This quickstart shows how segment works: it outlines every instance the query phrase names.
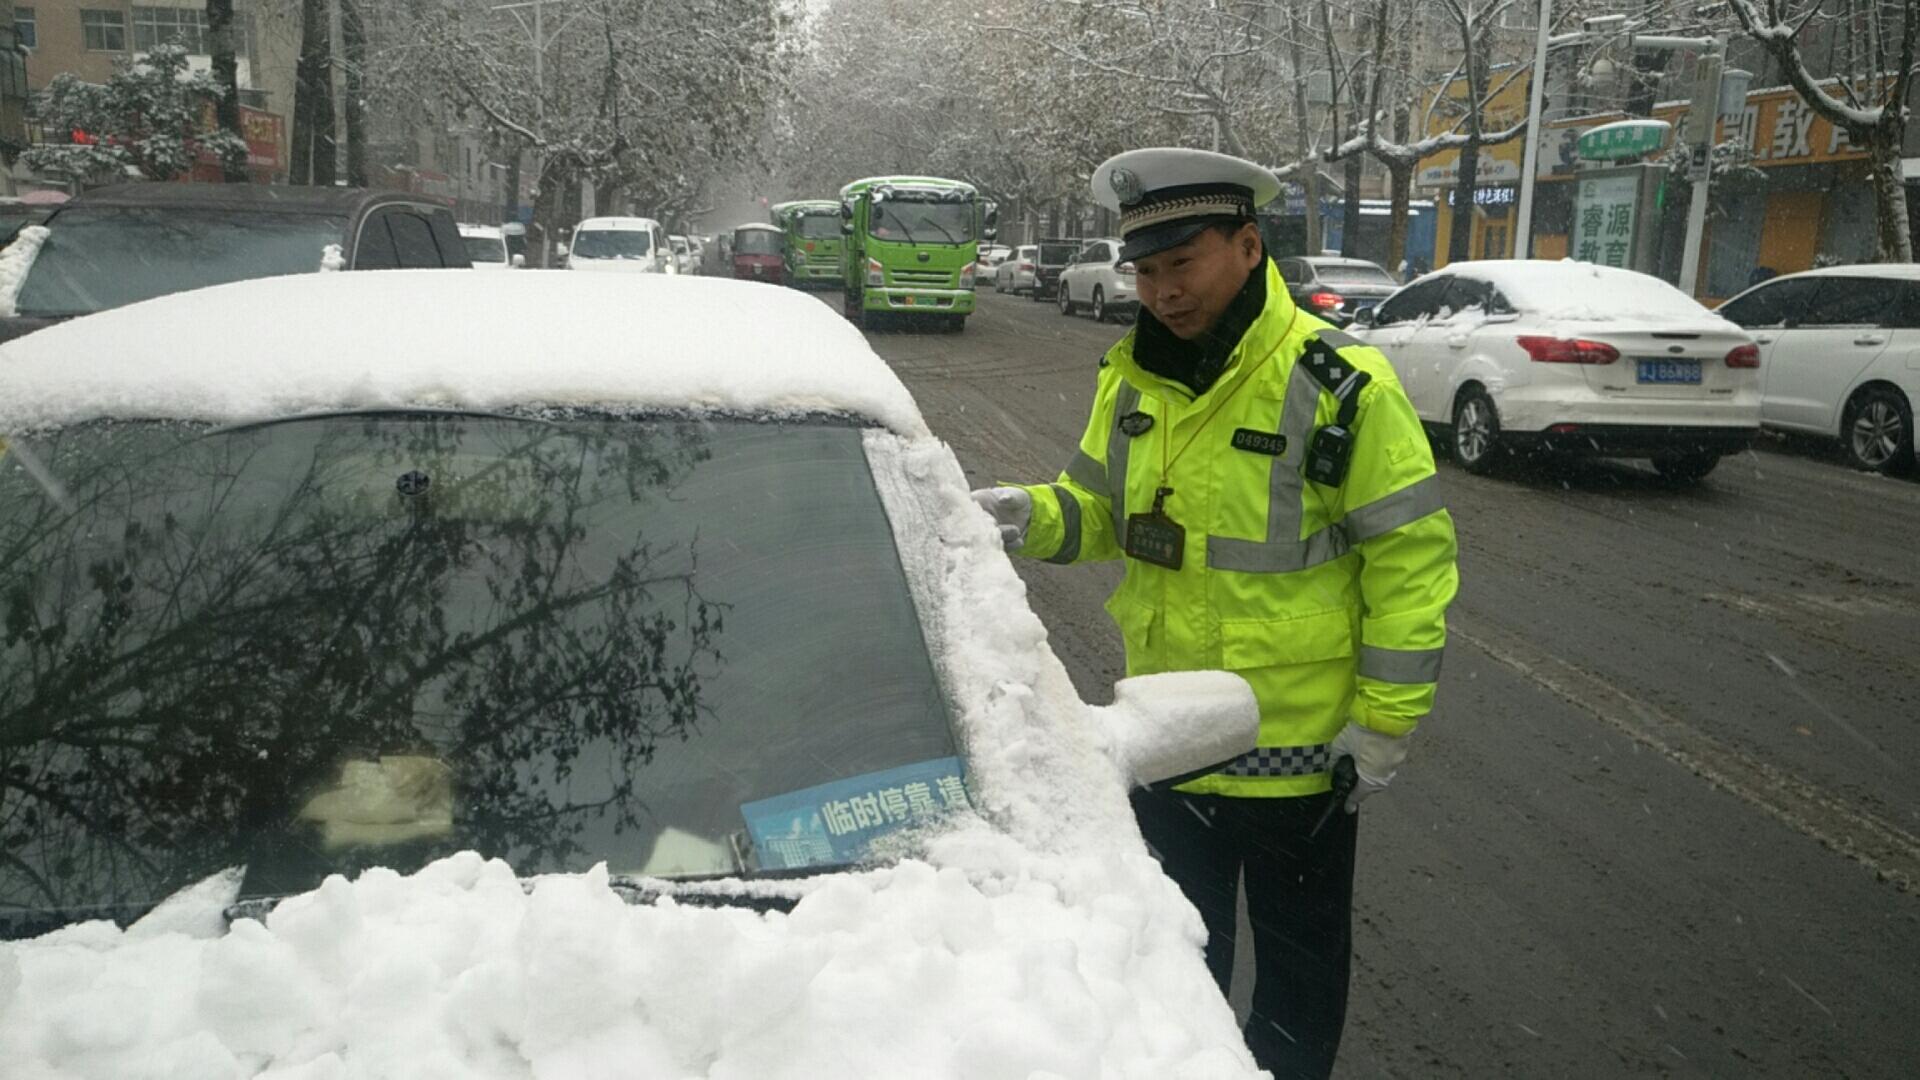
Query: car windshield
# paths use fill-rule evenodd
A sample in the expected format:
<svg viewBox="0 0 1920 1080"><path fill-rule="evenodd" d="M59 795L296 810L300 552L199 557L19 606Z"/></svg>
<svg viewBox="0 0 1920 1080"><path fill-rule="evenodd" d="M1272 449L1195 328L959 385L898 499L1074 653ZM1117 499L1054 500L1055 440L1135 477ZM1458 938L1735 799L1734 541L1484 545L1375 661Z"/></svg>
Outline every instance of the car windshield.
<svg viewBox="0 0 1920 1080"><path fill-rule="evenodd" d="M798 224L798 231L802 237L810 239L839 239L842 234L842 220L837 212L819 212L801 215Z"/></svg>
<svg viewBox="0 0 1920 1080"><path fill-rule="evenodd" d="M97 424L12 441L17 469L0 469L0 597L6 598L0 667L0 899L0 931L40 929L87 914L127 915L228 866L245 866L245 895L282 896L376 864L406 872L465 848L505 859L521 874L591 869L681 878L837 866L887 857L882 837L966 804L949 720L857 428L826 423L493 417L414 413L337 415L210 432L176 423Z"/></svg>
<svg viewBox="0 0 1920 1080"><path fill-rule="evenodd" d="M1369 264L1315 264L1315 274L1318 281L1333 285L1378 285L1391 288L1397 284L1382 268Z"/></svg>
<svg viewBox="0 0 1920 1080"><path fill-rule="evenodd" d="M870 232L876 239L906 241L923 244L957 244L972 241L975 209L972 201L925 201L896 195L874 203L870 217Z"/></svg>
<svg viewBox="0 0 1920 1080"><path fill-rule="evenodd" d="M319 271L327 246L341 244L347 228L346 217L230 210L115 207L74 207L64 210L49 221L49 234L20 287L16 309L23 316L60 317L92 313L176 292L254 278Z"/></svg>
<svg viewBox="0 0 1920 1080"><path fill-rule="evenodd" d="M470 261L476 263L503 263L507 261L506 246L502 239L494 237L472 236L463 236L462 241Z"/></svg>
<svg viewBox="0 0 1920 1080"><path fill-rule="evenodd" d="M735 231L734 250L736 255L777 255L781 253L782 247L781 233L768 229L743 229Z"/></svg>
<svg viewBox="0 0 1920 1080"><path fill-rule="evenodd" d="M574 257L593 259L636 259L648 257L651 253L651 235L646 229L592 229L576 231L571 253Z"/></svg>

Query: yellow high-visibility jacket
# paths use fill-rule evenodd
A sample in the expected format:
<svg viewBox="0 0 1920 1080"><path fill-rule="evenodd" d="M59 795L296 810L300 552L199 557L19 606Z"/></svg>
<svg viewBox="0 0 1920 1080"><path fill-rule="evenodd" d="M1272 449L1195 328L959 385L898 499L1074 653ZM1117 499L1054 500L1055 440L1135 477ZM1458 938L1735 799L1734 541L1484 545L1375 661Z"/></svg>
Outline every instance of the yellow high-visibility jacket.
<svg viewBox="0 0 1920 1080"><path fill-rule="evenodd" d="M1105 605L1124 635L1128 675L1225 668L1248 679L1262 706L1258 749L1214 773L1180 786L1186 792L1253 797L1301 796L1329 790L1328 744L1348 720L1390 735L1406 735L1432 707L1445 641L1444 614L1457 589L1455 532L1441 499L1428 439L1385 356L1298 310L1269 259L1265 307L1241 340L1215 385L1197 399L1182 385L1146 372L1134 361L1132 332L1110 350L1100 371L1092 413L1078 451L1056 483L1028 487L1034 509L1021 554L1060 563L1121 558L1127 516L1151 511L1157 488L1169 487L1164 514L1185 529L1182 567L1176 571L1128 556L1124 580ZM1359 393L1350 466L1338 487L1308 480L1301 469L1316 430L1337 420L1339 401L1299 362L1313 334L1337 349L1338 360L1372 377Z"/></svg>

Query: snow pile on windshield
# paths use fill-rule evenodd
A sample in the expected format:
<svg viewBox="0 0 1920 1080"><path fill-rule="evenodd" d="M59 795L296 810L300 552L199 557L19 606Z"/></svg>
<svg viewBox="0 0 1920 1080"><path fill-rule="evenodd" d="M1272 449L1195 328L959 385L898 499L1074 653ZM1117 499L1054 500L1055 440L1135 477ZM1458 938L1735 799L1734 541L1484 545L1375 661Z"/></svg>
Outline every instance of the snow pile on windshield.
<svg viewBox="0 0 1920 1080"><path fill-rule="evenodd" d="M17 299L19 290L36 257L49 234L48 228L42 225L30 225L23 228L0 254L0 317L14 317L17 313Z"/></svg>
<svg viewBox="0 0 1920 1080"><path fill-rule="evenodd" d="M1519 310L1553 320L1580 322L1685 322L1710 325L1737 332L1736 328L1675 287L1658 278L1633 271L1566 259L1557 262L1500 260L1462 265L1462 271L1493 282Z"/></svg>
<svg viewBox="0 0 1920 1080"><path fill-rule="evenodd" d="M95 314L30 334L0 347L0 430L21 431L103 418L177 418L229 423L328 410L415 406L491 409L545 405L789 415L830 412L872 420L907 435L927 432L908 391L854 328L818 299L778 287L691 276L598 276L553 272L496 277L464 271L383 271L289 276L248 281L167 296Z"/></svg>
<svg viewBox="0 0 1920 1080"><path fill-rule="evenodd" d="M432 864L409 878L379 870L285 901L263 921L239 920L225 936L195 935L193 926L217 923L218 890L203 890L198 911L165 910L172 928L84 923L0 950L0 1056L14 1076L184 1077L243 1076L284 1080L362 1076L763 1078L784 1077L1244 1077L1252 1074L1219 996L1194 957L1196 925L1166 923L1171 885L1144 853L1116 866L1063 865L1057 875L975 884L963 871L910 861L890 869L824 879L787 914L675 903L625 904L603 871L538 879L527 892L506 864L467 853ZM1100 882L1096 896L1076 896L1076 876Z"/></svg>
<svg viewBox="0 0 1920 1080"><path fill-rule="evenodd" d="M338 272L346 269L346 262L341 244L329 244L324 246L319 268L321 272Z"/></svg>

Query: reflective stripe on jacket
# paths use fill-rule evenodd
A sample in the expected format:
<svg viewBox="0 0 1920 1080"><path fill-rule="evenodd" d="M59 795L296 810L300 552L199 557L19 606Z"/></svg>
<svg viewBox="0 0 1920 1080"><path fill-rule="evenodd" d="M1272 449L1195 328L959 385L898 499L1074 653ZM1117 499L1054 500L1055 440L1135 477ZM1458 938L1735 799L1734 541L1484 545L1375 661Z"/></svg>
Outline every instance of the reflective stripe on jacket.
<svg viewBox="0 0 1920 1080"><path fill-rule="evenodd" d="M1231 669L1249 680L1263 707L1258 750L1180 790L1239 796L1295 796L1328 790L1328 744L1348 719L1393 735L1407 734L1432 707L1445 639L1444 612L1457 590L1454 525L1442 504L1428 439L1385 356L1296 308L1270 260L1265 306L1209 392L1196 400L1185 387L1147 372L1134 361L1132 333L1108 352L1080 448L1055 483L1029 487L1035 505L1022 554L1061 563L1121 558L1126 517L1150 510L1167 460L1165 514L1185 529L1182 569L1176 571L1128 557L1123 581L1105 605L1124 635L1128 675L1199 669ZM1315 334L1372 379L1360 392L1351 460L1344 482L1334 488L1306 479L1301 468L1316 429L1334 422L1338 401L1297 362Z"/></svg>

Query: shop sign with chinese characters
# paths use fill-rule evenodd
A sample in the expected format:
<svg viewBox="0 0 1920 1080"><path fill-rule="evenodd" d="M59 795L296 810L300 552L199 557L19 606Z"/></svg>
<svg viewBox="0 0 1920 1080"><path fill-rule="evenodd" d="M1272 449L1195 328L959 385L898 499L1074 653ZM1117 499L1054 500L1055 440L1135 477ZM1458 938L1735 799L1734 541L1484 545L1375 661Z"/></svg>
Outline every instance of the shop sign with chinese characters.
<svg viewBox="0 0 1920 1080"><path fill-rule="evenodd" d="M1573 256L1576 260L1631 269L1641 180L1637 173L1584 177L1579 178L1575 210Z"/></svg>

